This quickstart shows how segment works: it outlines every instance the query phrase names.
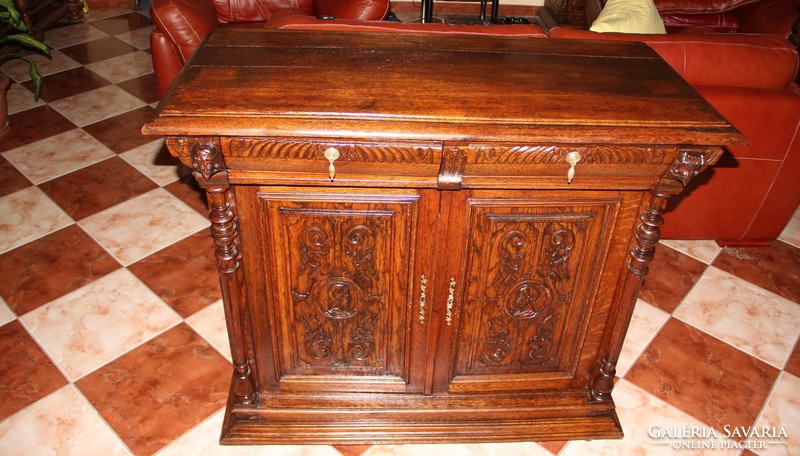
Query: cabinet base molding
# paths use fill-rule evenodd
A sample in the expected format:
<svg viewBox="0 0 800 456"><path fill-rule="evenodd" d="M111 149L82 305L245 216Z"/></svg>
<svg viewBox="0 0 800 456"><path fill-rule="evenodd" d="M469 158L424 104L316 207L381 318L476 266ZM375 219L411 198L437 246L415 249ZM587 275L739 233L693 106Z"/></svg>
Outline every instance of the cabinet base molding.
<svg viewBox="0 0 800 456"><path fill-rule="evenodd" d="M623 438L623 432L612 403L590 404L586 398L544 394L540 396L489 396L481 398L454 396L343 394L335 399L317 396L265 399L271 406L235 406L229 402L220 442L225 445L264 444L379 444L464 443Z"/></svg>

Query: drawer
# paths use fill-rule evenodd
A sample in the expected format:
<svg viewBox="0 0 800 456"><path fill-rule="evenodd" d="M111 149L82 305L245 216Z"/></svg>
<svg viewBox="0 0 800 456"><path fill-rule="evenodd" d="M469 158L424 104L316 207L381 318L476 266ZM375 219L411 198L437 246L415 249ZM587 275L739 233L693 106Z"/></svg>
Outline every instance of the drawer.
<svg viewBox="0 0 800 456"><path fill-rule="evenodd" d="M286 179L296 182L298 178L308 182L324 181L352 185L369 181L380 185L380 181L403 182L418 184L427 182L429 187L434 185L438 174L442 148L441 142L361 142L301 139L241 138L221 138L220 142L227 167L232 178L248 179L257 178L261 183ZM326 151L331 155L332 164Z"/></svg>
<svg viewBox="0 0 800 456"><path fill-rule="evenodd" d="M525 187L534 178L540 185L557 187L567 185L576 186L597 185L598 181L624 188L650 185L664 174L677 153L677 146L584 145L510 145L470 144L467 149L463 181L464 187L492 187L499 179ZM568 174L571 167L570 158L575 162L573 180L568 184Z"/></svg>

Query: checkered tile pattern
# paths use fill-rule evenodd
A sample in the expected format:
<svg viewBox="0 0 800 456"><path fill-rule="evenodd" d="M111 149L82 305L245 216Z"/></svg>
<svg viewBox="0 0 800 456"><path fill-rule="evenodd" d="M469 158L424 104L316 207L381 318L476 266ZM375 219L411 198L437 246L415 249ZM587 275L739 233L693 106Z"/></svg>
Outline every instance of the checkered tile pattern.
<svg viewBox="0 0 800 456"><path fill-rule="evenodd" d="M11 130L0 145L0 454L151 455L430 455L747 454L771 455L800 454L800 260L800 212L778 240L767 248L720 249L711 241L662 241L642 291L619 365L615 397L626 438L616 441L411 446L220 447L217 443L230 373L230 358L203 197L184 169L165 152L162 140L142 136L138 131L158 100L148 47L151 22L144 11L94 9L81 24L66 24L47 33L46 40L54 49L52 60L36 57L46 80L41 102L33 103L25 65L13 61L0 68L15 81L10 90ZM651 427L716 429L719 439L694 439L712 449L675 450L670 444L693 439L662 440L647 435ZM766 443L757 437L737 439L753 449L718 449L735 442L720 436L730 426L783 426L787 437Z"/></svg>

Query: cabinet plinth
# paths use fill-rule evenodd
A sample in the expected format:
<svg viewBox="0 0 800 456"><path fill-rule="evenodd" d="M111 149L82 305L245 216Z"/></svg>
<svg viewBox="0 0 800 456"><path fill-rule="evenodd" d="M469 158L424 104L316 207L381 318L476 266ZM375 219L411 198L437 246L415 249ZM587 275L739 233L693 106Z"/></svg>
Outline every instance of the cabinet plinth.
<svg viewBox="0 0 800 456"><path fill-rule="evenodd" d="M454 36L219 29L210 35L143 129L146 134L165 135L170 152L191 168L208 197L233 361L231 388L221 442L231 444L471 442L621 438L612 396L614 371L640 285L658 238L664 203L719 157L723 145L742 142L741 135L655 54L643 44ZM563 79L594 82L579 88Z"/></svg>

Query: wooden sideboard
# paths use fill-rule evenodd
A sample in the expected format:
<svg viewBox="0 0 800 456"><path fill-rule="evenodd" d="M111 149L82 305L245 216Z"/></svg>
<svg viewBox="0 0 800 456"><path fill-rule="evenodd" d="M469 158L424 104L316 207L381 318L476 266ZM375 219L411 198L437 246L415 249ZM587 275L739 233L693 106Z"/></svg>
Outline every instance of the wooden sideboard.
<svg viewBox="0 0 800 456"><path fill-rule="evenodd" d="M621 437L611 395L616 364L642 279L659 236L666 199L719 157L722 145L742 142L741 135L644 44L444 35L216 29L188 64L142 131L167 137L169 151L191 167L208 197L234 365L222 443L383 443L500 441Z"/></svg>

